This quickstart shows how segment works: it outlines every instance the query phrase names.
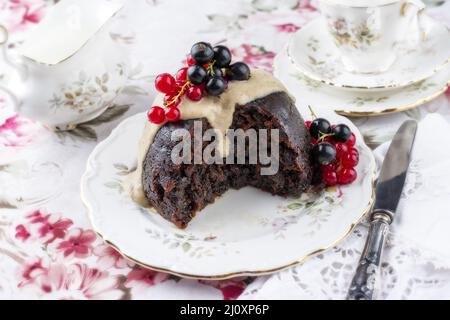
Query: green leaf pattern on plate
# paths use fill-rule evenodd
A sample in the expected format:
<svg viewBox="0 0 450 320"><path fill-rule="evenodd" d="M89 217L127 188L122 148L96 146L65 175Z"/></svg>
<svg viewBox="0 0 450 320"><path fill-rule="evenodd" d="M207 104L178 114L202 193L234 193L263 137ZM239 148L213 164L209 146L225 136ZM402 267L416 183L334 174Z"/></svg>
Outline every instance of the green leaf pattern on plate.
<svg viewBox="0 0 450 320"><path fill-rule="evenodd" d="M220 245L224 246L226 244L218 244L218 246L214 246L207 248L201 244L205 241L211 241L216 238L209 236L203 239L198 238L194 236L188 234L184 234L176 233L170 234L159 230L153 229L146 229L146 232L152 239L160 241L170 250L178 250L182 254L186 254L193 258L198 259L207 256L213 256L215 249Z"/></svg>
<svg viewBox="0 0 450 320"><path fill-rule="evenodd" d="M264 226L272 228L276 239L283 239L289 226L299 223L301 219L307 219L309 228L305 235L306 236L313 236L315 232L319 231L323 223L326 222L332 213L333 209L341 205L343 195L341 191L338 187L330 187L321 192L319 195L309 194L305 194L295 201L291 200L286 204L280 206L279 209L278 216L270 220L266 219L261 219L260 223Z"/></svg>

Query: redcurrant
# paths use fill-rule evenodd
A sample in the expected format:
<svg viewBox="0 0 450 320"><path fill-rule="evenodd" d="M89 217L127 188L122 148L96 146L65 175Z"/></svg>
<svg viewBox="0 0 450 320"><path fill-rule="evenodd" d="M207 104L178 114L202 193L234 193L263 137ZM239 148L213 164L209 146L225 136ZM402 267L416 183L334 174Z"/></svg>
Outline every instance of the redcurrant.
<svg viewBox="0 0 450 320"><path fill-rule="evenodd" d="M342 166L345 168L352 168L356 167L359 161L358 157L355 153L349 152L344 155L341 160Z"/></svg>
<svg viewBox="0 0 450 320"><path fill-rule="evenodd" d="M356 141L356 137L354 133L351 133L351 135L347 142L346 143L349 147L353 147L355 145Z"/></svg>
<svg viewBox="0 0 450 320"><path fill-rule="evenodd" d="M173 94L174 92L174 94L180 92L182 88L182 87L186 85L186 81L182 81L176 80L176 85L177 83L176 90L174 90Z"/></svg>
<svg viewBox="0 0 450 320"><path fill-rule="evenodd" d="M357 177L357 173L355 169L351 168L341 168L337 173L337 181L340 185L344 185L349 184L355 181Z"/></svg>
<svg viewBox="0 0 450 320"><path fill-rule="evenodd" d="M333 186L337 184L338 180L336 172L332 171L326 171L322 173L322 178L328 187L329 186Z"/></svg>
<svg viewBox="0 0 450 320"><path fill-rule="evenodd" d="M349 154L350 153L356 156L359 161L359 153L357 149L356 148L352 148L349 150Z"/></svg>
<svg viewBox="0 0 450 320"><path fill-rule="evenodd" d="M169 94L164 97L164 105L167 107L178 107L181 102L181 100L178 94L174 95L173 94Z"/></svg>
<svg viewBox="0 0 450 320"><path fill-rule="evenodd" d="M157 125L164 123L165 119L165 113L164 109L158 106L155 106L151 107L147 114L148 120Z"/></svg>
<svg viewBox="0 0 450 320"><path fill-rule="evenodd" d="M187 77L187 72L188 68L187 67L183 67L185 68L181 68L177 73L176 78L176 80L180 82L179 83L183 84L188 80Z"/></svg>
<svg viewBox="0 0 450 320"><path fill-rule="evenodd" d="M349 149L349 148L346 144L341 142L336 142L338 143L334 143L334 145L336 149L337 154L337 158L340 159L347 153L348 153Z"/></svg>
<svg viewBox="0 0 450 320"><path fill-rule="evenodd" d="M158 75L155 80L155 86L158 91L162 93L169 94L173 92L177 89L177 86L175 78L171 75L167 73L163 73L163 74Z"/></svg>
<svg viewBox="0 0 450 320"><path fill-rule="evenodd" d="M322 173L327 172L335 172L336 170L336 165L335 163L331 163L327 165L322 165L321 168Z"/></svg>
<svg viewBox="0 0 450 320"><path fill-rule="evenodd" d="M202 89L198 86L194 86L192 87L191 87L187 90L186 95L190 100L194 101L198 101L202 99L203 93Z"/></svg>
<svg viewBox="0 0 450 320"><path fill-rule="evenodd" d="M180 120L181 114L179 109L175 107L170 107L166 110L165 115L166 119L171 122L175 122Z"/></svg>
<svg viewBox="0 0 450 320"><path fill-rule="evenodd" d="M193 59L191 55L188 55L187 58L187 66L191 66L196 64L195 60Z"/></svg>
<svg viewBox="0 0 450 320"><path fill-rule="evenodd" d="M203 83L197 86L202 90L203 95L204 94L206 93L206 83Z"/></svg>

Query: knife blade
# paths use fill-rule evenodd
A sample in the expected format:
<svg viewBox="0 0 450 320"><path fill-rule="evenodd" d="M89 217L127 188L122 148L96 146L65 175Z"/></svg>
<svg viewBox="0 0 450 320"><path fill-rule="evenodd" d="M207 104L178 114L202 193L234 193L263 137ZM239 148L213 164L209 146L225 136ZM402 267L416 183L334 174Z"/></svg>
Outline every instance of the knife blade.
<svg viewBox="0 0 450 320"><path fill-rule="evenodd" d="M348 294L347 299L354 300L374 300L377 283L381 258L389 227L393 221L405 182L417 129L417 121L410 120L403 123L395 135L393 139L383 162L375 192L375 202L372 209L369 232L367 240L354 277L351 283Z"/></svg>
<svg viewBox="0 0 450 320"><path fill-rule="evenodd" d="M396 211L403 188L410 160L410 156L417 128L417 122L412 120L405 122L400 128L394 137L382 165L376 188L376 196L373 208L375 210L387 210L393 213Z"/></svg>

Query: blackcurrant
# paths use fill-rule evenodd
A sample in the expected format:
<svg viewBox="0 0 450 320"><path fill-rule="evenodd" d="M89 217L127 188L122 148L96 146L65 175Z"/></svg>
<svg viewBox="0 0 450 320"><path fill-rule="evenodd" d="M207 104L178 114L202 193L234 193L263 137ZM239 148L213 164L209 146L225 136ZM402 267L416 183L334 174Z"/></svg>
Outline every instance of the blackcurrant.
<svg viewBox="0 0 450 320"><path fill-rule="evenodd" d="M207 71L201 66L197 65L193 65L188 68L188 77L191 82L196 85L198 85L202 83L206 80L207 76Z"/></svg>
<svg viewBox="0 0 450 320"><path fill-rule="evenodd" d="M206 85L206 90L208 94L214 96L218 96L223 93L226 89L227 86L226 81L223 77L215 76L213 76L213 77L209 79Z"/></svg>
<svg viewBox="0 0 450 320"><path fill-rule="evenodd" d="M197 64L201 65L206 64L212 61L214 57L214 51L212 47L209 43L203 42L199 42L195 44L194 44L191 49L191 57L195 60Z"/></svg>
<svg viewBox="0 0 450 320"><path fill-rule="evenodd" d="M318 118L314 120L311 123L309 130L310 133L313 138L318 139L320 134L328 134L330 131L331 125L329 121L325 119L322 118Z"/></svg>
<svg viewBox="0 0 450 320"><path fill-rule="evenodd" d="M323 142L314 146L312 152L313 160L317 163L321 165L328 165L332 163L336 160L336 151L335 147L331 144L327 142Z"/></svg>
<svg viewBox="0 0 450 320"><path fill-rule="evenodd" d="M212 69L209 69L207 73L209 78L215 76L217 76L222 77L223 75L222 69L217 67L213 67Z"/></svg>
<svg viewBox="0 0 450 320"><path fill-rule="evenodd" d="M230 66L230 74L229 76L230 80L234 80L241 81L248 80L250 77L250 69L247 64L246 64L242 62L238 62L231 65Z"/></svg>
<svg viewBox="0 0 450 320"><path fill-rule="evenodd" d="M339 142L347 142L350 138L352 134L351 130L350 129L347 125L343 124L339 124L332 130L333 136L333 140Z"/></svg>
<svg viewBox="0 0 450 320"><path fill-rule="evenodd" d="M230 51L227 47L220 45L215 47L214 48L214 55L215 65L221 68L226 67L228 67L231 62L232 58L232 55Z"/></svg>

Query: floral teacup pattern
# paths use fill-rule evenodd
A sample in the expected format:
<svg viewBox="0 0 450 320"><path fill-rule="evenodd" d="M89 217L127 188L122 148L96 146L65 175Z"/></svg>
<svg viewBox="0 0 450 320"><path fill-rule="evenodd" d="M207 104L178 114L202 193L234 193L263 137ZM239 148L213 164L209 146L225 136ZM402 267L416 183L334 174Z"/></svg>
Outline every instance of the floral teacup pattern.
<svg viewBox="0 0 450 320"><path fill-rule="evenodd" d="M348 70L357 73L380 73L388 70L396 59L397 55L394 49L397 43L403 41L408 33L413 15L418 15L419 10L414 11L410 8L417 8L412 5L405 5L407 1L397 1L390 4L380 5L373 3L366 6L349 6L342 4L334 4L327 1L319 1L323 18L326 24L329 33L337 47L341 51L342 61Z"/></svg>
<svg viewBox="0 0 450 320"><path fill-rule="evenodd" d="M345 45L353 48L362 50L372 45L373 42L378 40L381 38L381 34L373 30L366 21L364 21L356 25L352 25L344 18L335 18L328 16L327 21L328 27L336 45L340 47Z"/></svg>

